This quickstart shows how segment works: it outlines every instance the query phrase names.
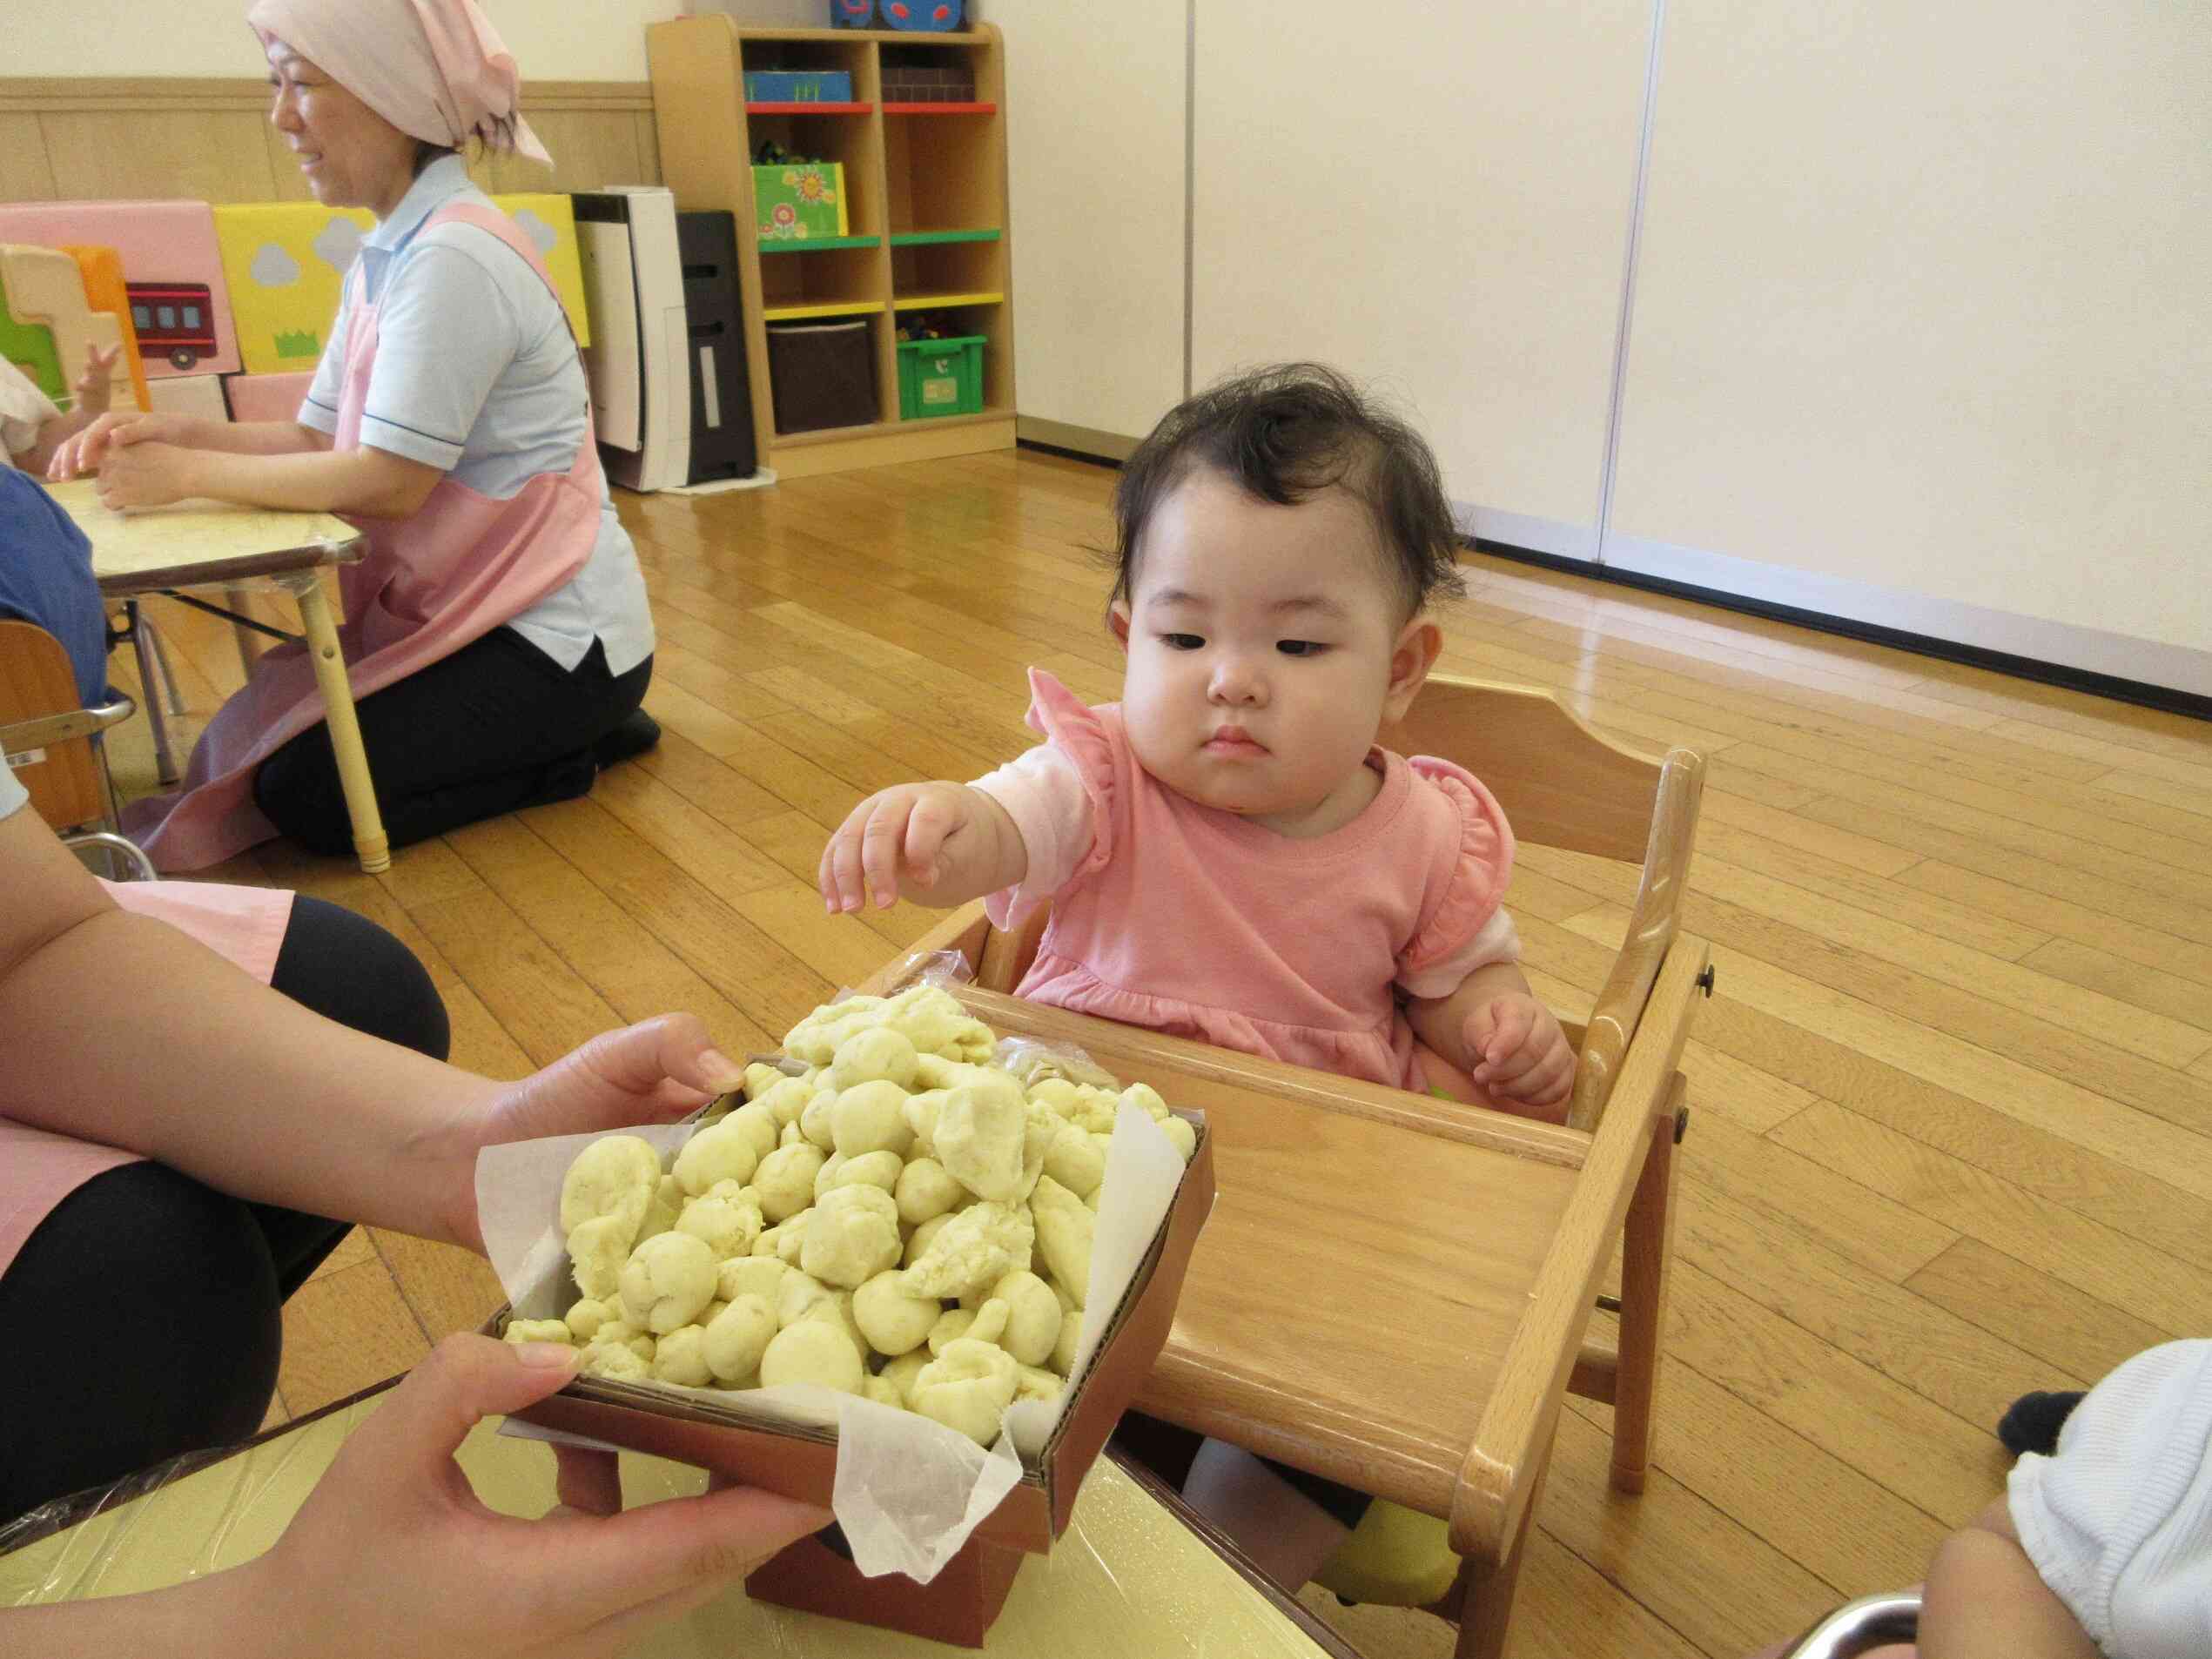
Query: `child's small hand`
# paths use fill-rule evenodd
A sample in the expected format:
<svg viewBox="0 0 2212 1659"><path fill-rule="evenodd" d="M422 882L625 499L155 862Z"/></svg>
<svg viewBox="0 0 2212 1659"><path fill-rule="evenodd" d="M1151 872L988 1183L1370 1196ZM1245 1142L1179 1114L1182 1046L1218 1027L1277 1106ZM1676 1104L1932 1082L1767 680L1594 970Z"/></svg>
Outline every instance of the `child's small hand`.
<svg viewBox="0 0 2212 1659"><path fill-rule="evenodd" d="M895 786L861 802L830 838L821 859L817 884L830 912L858 910L865 898L885 909L898 900L901 875L924 890L935 885L948 868L951 843L975 823L974 792L951 782L933 782Z"/></svg>
<svg viewBox="0 0 2212 1659"><path fill-rule="evenodd" d="M1495 1095L1533 1106L1553 1106L1566 1099L1571 1089L1577 1058L1555 1016L1537 998L1523 992L1505 992L1477 1005L1467 1017L1464 1032L1473 1080Z"/></svg>
<svg viewBox="0 0 2212 1659"><path fill-rule="evenodd" d="M75 382L76 412L87 421L108 412L111 402L112 375L121 358L121 345L104 352L87 343L85 367Z"/></svg>

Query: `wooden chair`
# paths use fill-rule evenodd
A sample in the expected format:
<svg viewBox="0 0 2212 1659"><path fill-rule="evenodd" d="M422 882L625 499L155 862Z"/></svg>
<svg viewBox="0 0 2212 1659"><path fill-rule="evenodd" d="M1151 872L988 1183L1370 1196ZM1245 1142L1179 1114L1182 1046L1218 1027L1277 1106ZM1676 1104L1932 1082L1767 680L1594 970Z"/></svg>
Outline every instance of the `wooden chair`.
<svg viewBox="0 0 2212 1659"><path fill-rule="evenodd" d="M46 629L24 621L0 618L0 741L36 811L72 847L96 847L126 863L141 878L152 879L155 872L143 852L118 832L116 802L105 761L102 734L135 711L131 700L119 692L108 703L84 708L65 648Z"/></svg>
<svg viewBox="0 0 2212 1659"><path fill-rule="evenodd" d="M1707 946L1678 928L1703 782L1704 757L1684 748L1654 759L1598 737L1547 692L1436 676L1385 745L1454 760L1483 780L1503 804L1519 841L1621 860L1643 870L1626 937L1584 1025L1567 1024L1581 1060L1564 1128L1301 1069L1012 999L1044 930L1043 917L1012 932L992 929L978 903L951 914L913 952L958 951L976 972L962 999L997 1030L1078 1043L1119 1075L1151 1081L1173 1104L1206 1109L1215 1138L1220 1199L1187 1278L1173 1332L1139 1407L1442 1520L1464 1564L1454 1589L1462 1656L1500 1654L1523 1547L1566 1389L1614 1405L1613 1487L1632 1494L1644 1484L1668 1265L1673 1149L1687 1116L1679 1063L1698 991L1711 992ZM1617 1345L1584 1340L1616 1238L1624 1244ZM914 955L889 965L863 989L884 995L912 976ZM1401 1320L1382 1341L1363 1322L1392 1304Z"/></svg>

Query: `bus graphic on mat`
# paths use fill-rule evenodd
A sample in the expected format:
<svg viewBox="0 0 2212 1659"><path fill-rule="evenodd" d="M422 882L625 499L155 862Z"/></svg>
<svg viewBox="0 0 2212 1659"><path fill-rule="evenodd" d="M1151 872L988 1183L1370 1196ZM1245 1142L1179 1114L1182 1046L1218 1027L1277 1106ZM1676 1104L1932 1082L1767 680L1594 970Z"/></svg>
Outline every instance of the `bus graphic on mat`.
<svg viewBox="0 0 2212 1659"><path fill-rule="evenodd" d="M191 369L201 357L213 355L216 346L210 286L205 284L126 283L126 290L142 359L165 357L178 369Z"/></svg>

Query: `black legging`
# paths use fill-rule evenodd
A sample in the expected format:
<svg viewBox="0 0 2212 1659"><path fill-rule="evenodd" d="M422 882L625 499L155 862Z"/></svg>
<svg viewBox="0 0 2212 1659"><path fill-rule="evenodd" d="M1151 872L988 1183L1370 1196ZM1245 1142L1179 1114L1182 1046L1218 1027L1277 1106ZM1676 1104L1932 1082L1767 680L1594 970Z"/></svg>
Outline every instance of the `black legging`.
<svg viewBox="0 0 2212 1659"><path fill-rule="evenodd" d="M72 1192L40 1222L0 1279L0 1328L10 1332L9 1362L0 1366L0 1522L45 1502L190 1451L250 1438L263 1419L277 1383L283 1301L306 1280L349 1231L348 1224L228 1197L162 1165L144 1161L104 1172ZM405 945L379 926L339 906L298 896L272 977L272 986L326 1018L443 1059L450 1044L446 1011L426 971Z"/></svg>
<svg viewBox="0 0 2212 1659"><path fill-rule="evenodd" d="M610 675L600 642L570 671L510 628L501 628L357 702L357 712L384 827L395 850L488 817L585 795L597 774L595 748L640 707L651 675L651 658L620 675ZM319 723L278 749L256 771L254 801L280 831L318 854L343 856L353 850L352 830L326 725Z"/></svg>

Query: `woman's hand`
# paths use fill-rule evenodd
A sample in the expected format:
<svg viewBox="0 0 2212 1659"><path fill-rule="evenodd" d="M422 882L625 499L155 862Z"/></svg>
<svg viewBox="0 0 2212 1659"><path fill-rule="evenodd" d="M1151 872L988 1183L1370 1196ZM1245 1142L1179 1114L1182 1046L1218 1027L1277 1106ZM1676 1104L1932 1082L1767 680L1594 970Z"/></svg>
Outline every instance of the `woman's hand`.
<svg viewBox="0 0 2212 1659"><path fill-rule="evenodd" d="M1531 994L1509 991L1480 1003L1465 1017L1464 1035L1472 1079L1489 1093L1533 1108L1553 1107L1566 1100L1571 1090L1577 1058L1555 1015Z"/></svg>
<svg viewBox="0 0 2212 1659"><path fill-rule="evenodd" d="M472 1248L482 1249L474 1202L474 1163L481 1148L516 1141L671 1121L743 1085L743 1068L715 1047L704 1024L694 1015L671 1013L602 1035L541 1071L501 1089L453 1140L444 1185L453 1208L452 1236Z"/></svg>
<svg viewBox="0 0 2212 1659"><path fill-rule="evenodd" d="M105 460L121 447L148 442L184 444L190 427L188 418L171 413L144 413L134 411L102 413L83 430L71 435L57 449L47 467L47 476L50 481L62 481L101 470Z"/></svg>
<svg viewBox="0 0 2212 1659"><path fill-rule="evenodd" d="M123 439L119 433L99 466L96 489L102 504L113 511L161 507L202 493L195 481L198 452L170 443Z"/></svg>
<svg viewBox="0 0 2212 1659"><path fill-rule="evenodd" d="M464 1334L444 1340L353 1435L275 1548L239 1571L243 1613L282 1633L284 1650L336 1659L425 1659L466 1654L472 1659L587 1659L625 1652L648 1628L705 1603L793 1541L830 1524L829 1511L749 1488L733 1488L610 1514L603 1489L578 1505L565 1458L560 1505L535 1522L500 1515L479 1501L452 1454L480 1418L521 1409L555 1392L574 1376L575 1353L556 1345L513 1345Z"/></svg>

